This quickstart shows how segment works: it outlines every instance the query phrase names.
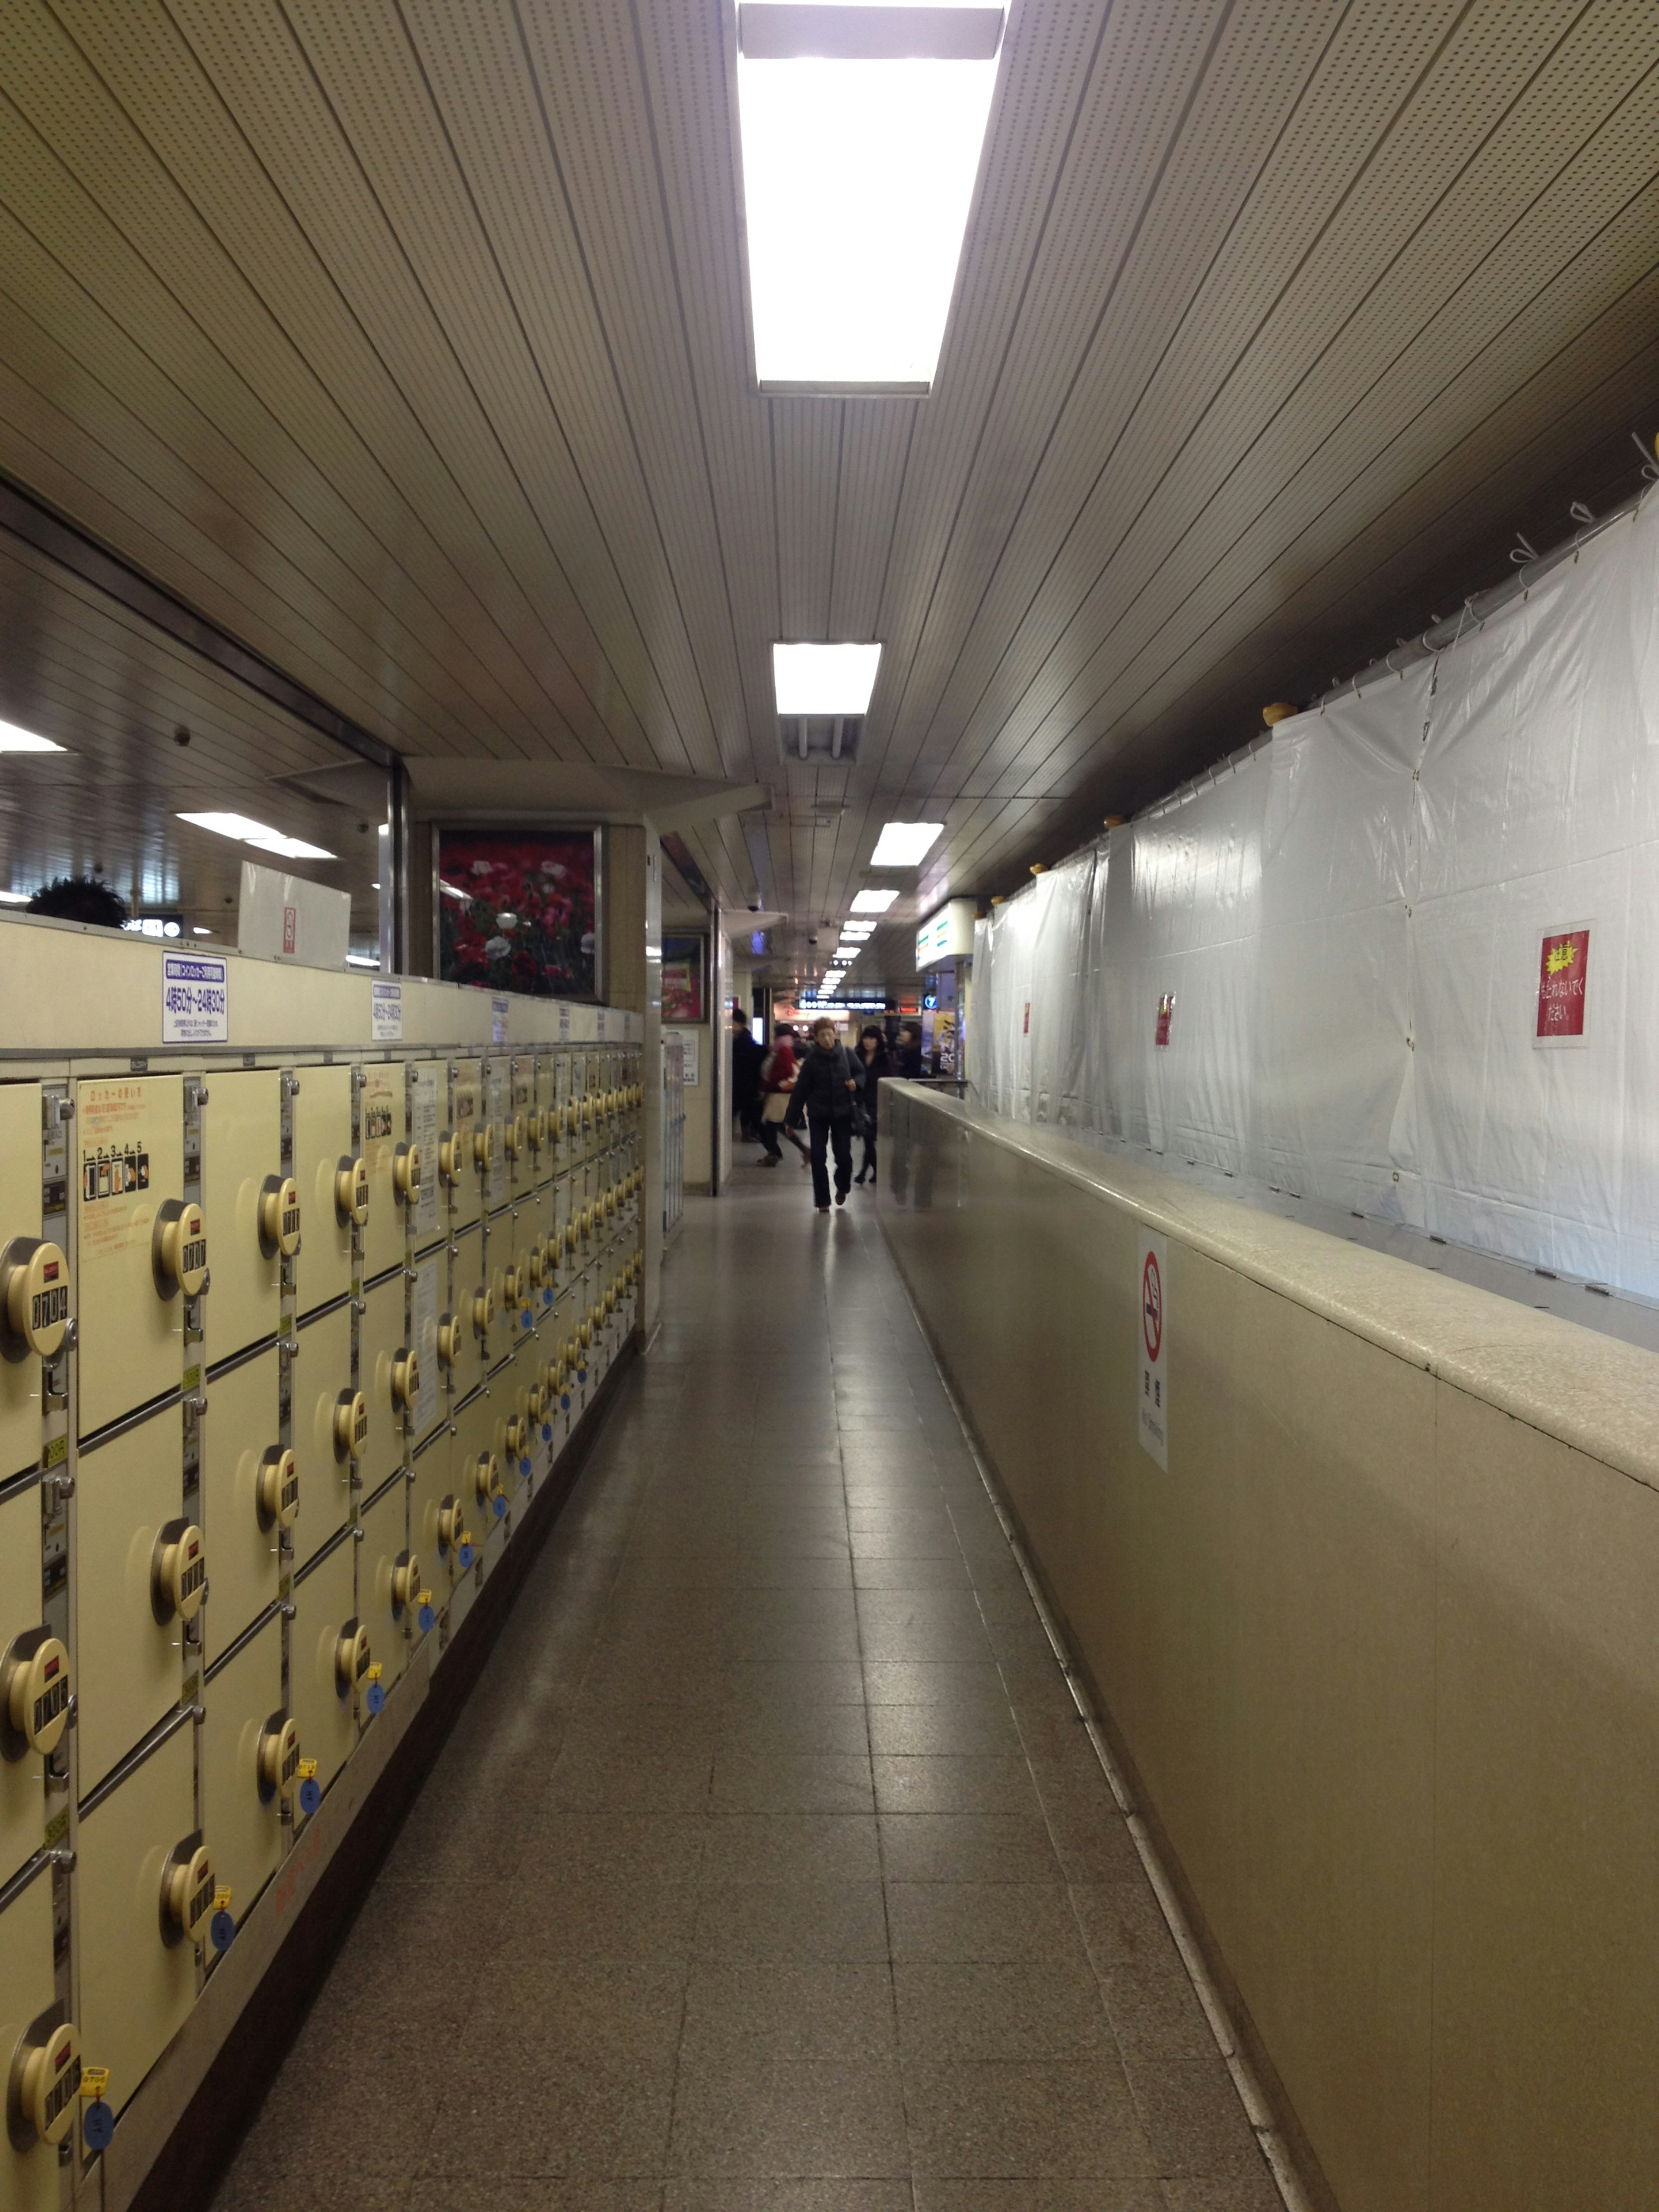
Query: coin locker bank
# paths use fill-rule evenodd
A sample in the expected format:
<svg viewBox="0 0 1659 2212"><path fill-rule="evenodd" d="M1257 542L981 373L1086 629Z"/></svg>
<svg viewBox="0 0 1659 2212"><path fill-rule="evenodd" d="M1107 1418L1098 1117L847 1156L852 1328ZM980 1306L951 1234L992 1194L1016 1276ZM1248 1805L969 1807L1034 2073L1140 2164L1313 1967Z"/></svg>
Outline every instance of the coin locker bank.
<svg viewBox="0 0 1659 2212"><path fill-rule="evenodd" d="M644 1099L639 1015L489 995L409 979L372 1006L369 980L229 958L215 1039L167 1045L163 949L111 933L9 918L0 923L0 979L9 1014L0 1076L0 2053L7 2100L0 2212L129 2203L366 1793L365 1784L423 1696L632 1332L641 1276Z"/></svg>

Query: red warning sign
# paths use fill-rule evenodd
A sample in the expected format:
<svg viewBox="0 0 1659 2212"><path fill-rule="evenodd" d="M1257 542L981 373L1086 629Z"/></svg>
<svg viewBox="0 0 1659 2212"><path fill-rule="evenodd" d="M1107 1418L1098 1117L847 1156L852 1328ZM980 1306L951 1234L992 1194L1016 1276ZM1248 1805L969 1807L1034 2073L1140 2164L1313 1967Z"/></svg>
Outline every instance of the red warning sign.
<svg viewBox="0 0 1659 2212"><path fill-rule="evenodd" d="M1534 1042L1576 1042L1585 1037L1589 930L1587 927L1544 934L1540 945Z"/></svg>

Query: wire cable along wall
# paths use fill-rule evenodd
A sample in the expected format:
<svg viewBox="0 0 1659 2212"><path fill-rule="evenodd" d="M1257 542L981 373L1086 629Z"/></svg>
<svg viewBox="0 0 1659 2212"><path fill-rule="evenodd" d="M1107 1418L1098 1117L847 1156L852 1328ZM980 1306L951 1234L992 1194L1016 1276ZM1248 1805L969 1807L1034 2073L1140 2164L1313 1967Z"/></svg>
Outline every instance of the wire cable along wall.
<svg viewBox="0 0 1659 2212"><path fill-rule="evenodd" d="M1201 781L1050 870L977 927L975 967L975 1075L986 1105L1012 1117L1166 1153L1647 1297L1659 1297L1659 503L1650 495L1505 602L1395 672L1382 665Z"/></svg>

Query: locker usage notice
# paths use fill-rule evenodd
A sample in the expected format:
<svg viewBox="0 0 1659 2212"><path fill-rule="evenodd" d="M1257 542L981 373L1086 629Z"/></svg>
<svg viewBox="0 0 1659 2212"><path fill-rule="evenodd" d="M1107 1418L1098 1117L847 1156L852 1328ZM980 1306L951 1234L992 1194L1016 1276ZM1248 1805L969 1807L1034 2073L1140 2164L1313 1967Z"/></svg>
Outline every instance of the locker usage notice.
<svg viewBox="0 0 1659 2212"><path fill-rule="evenodd" d="M164 955L162 988L162 1042L166 1044L228 1042L228 960L223 957L167 954Z"/></svg>

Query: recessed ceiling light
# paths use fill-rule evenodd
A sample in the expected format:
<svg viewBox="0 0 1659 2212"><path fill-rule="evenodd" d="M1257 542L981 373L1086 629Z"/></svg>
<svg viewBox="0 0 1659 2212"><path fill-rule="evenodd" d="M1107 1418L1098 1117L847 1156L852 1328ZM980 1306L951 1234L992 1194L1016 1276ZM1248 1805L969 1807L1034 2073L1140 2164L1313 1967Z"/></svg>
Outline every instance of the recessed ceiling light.
<svg viewBox="0 0 1659 2212"><path fill-rule="evenodd" d="M871 858L870 866L883 867L910 867L919 866L938 839L945 825L941 823L890 821L884 825Z"/></svg>
<svg viewBox="0 0 1659 2212"><path fill-rule="evenodd" d="M7 890L0 892L0 904L17 906L27 905L33 894L28 892Z"/></svg>
<svg viewBox="0 0 1659 2212"><path fill-rule="evenodd" d="M57 742L11 723L0 720L0 753L61 752L67 749Z"/></svg>
<svg viewBox="0 0 1659 2212"><path fill-rule="evenodd" d="M348 952L346 958L348 963L356 967L379 969L380 963L379 957Z"/></svg>
<svg viewBox="0 0 1659 2212"><path fill-rule="evenodd" d="M1004 16L1000 6L769 5L768 0L739 0L738 82L750 301L757 378L763 387L928 389L938 365L994 88Z"/></svg>
<svg viewBox="0 0 1659 2212"><path fill-rule="evenodd" d="M882 648L879 643L778 643L773 647L776 712L781 715L861 715L866 711L875 681Z"/></svg>
<svg viewBox="0 0 1659 2212"><path fill-rule="evenodd" d="M337 856L301 839L291 837L252 818L230 811L179 812L178 819L283 858L332 860Z"/></svg>
<svg viewBox="0 0 1659 2212"><path fill-rule="evenodd" d="M201 926L193 926L192 933L198 937L210 937L212 933L210 929Z"/></svg>
<svg viewBox="0 0 1659 2212"><path fill-rule="evenodd" d="M865 889L857 893L851 902L852 912L864 914L884 914L900 896L896 889Z"/></svg>

